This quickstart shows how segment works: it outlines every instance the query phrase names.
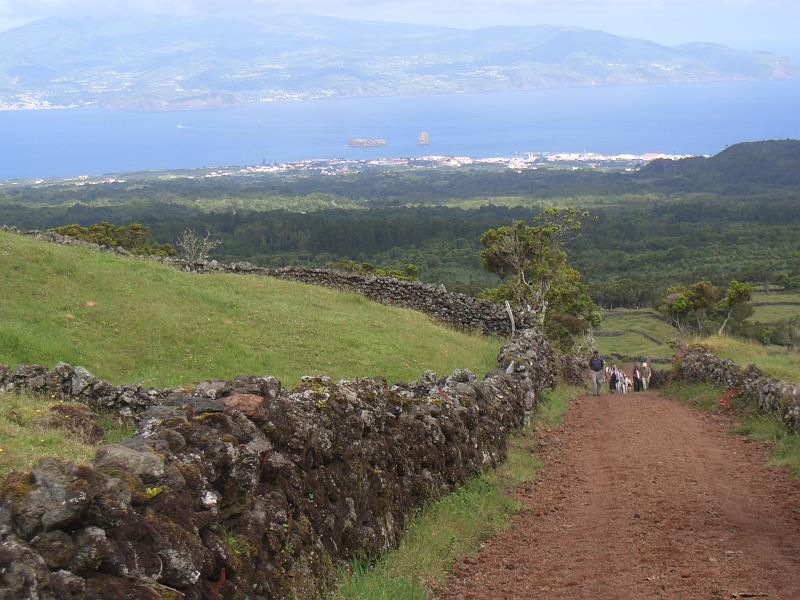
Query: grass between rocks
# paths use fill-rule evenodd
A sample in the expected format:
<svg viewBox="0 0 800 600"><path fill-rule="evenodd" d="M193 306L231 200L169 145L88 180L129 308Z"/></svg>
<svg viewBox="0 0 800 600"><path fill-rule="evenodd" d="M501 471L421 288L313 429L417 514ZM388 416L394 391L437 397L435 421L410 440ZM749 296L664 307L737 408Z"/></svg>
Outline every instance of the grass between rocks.
<svg viewBox="0 0 800 600"><path fill-rule="evenodd" d="M84 465L93 459L96 451L103 444L91 444L58 428L52 427L46 422L50 407L56 405L58 401L52 401L26 394L0 393L0 479L12 471L21 471L28 470L41 458L47 456L57 456L63 460ZM99 423L106 433L106 443L116 443L128 438L134 433L133 426L120 424L110 415L100 417Z"/></svg>
<svg viewBox="0 0 800 600"><path fill-rule="evenodd" d="M213 378L224 379L243 374L273 375L289 386L299 381L300 376L324 374L336 379L377 376L393 381L416 379L429 368L443 375L466 366L481 376L494 368L501 341L483 336L466 334L440 325L422 313L380 305L355 294L257 276L188 274L148 260L119 257L83 248L64 247L0 231L0 363L17 364L38 363L54 367L59 360L86 367L95 375L117 384L138 383L149 386L173 386Z"/></svg>
<svg viewBox="0 0 800 600"><path fill-rule="evenodd" d="M481 542L499 530L508 527L518 506L509 493L514 486L534 478L541 464L535 453L535 436L532 428L514 436L509 443L508 460L497 468L472 479L449 495L431 503L411 519L405 531L399 548L388 552L376 561L355 561L347 572L342 574L336 600L423 600L429 598L429 586L442 584L457 560L477 552ZM545 401L539 408L537 422L549 425L559 423L570 401L585 391L580 388L561 386L547 394Z"/></svg>
<svg viewBox="0 0 800 600"><path fill-rule="evenodd" d="M734 432L746 435L752 439L766 443L770 446L772 454L770 464L786 466L796 477L800 477L800 435L787 430L783 423L773 416L760 414L751 406L739 407L738 412L742 422ZM715 412L719 410L719 401L725 394L725 388L699 383L675 382L663 390L666 395L706 412Z"/></svg>

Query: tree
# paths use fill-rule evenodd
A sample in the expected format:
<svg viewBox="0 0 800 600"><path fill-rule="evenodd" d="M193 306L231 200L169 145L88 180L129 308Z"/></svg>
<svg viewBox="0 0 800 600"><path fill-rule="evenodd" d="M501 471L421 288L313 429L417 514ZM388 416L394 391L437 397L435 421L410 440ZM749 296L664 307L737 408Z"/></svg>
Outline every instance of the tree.
<svg viewBox="0 0 800 600"><path fill-rule="evenodd" d="M691 312L691 305L688 296L688 289L683 286L675 286L668 289L664 298L659 306L659 310L662 314L666 321L684 333L688 327L687 319Z"/></svg>
<svg viewBox="0 0 800 600"><path fill-rule="evenodd" d="M600 316L578 271L568 265L564 244L579 233L588 217L588 212L572 209L547 209L529 225L522 221L515 221L512 225L487 230L481 238L481 257L484 268L500 277L502 282L498 287L484 291L484 296L496 302L509 301L523 316L523 321L535 323L565 350L571 346L575 335L586 332L590 327L599 324Z"/></svg>
<svg viewBox="0 0 800 600"><path fill-rule="evenodd" d="M562 349L567 350L572 346L575 336L582 335L593 328L600 325L601 317L597 307L592 300L579 272L571 266L567 265L560 270L555 279L548 295L548 315L544 323L544 333L551 339L557 341Z"/></svg>
<svg viewBox="0 0 800 600"><path fill-rule="evenodd" d="M687 297L691 311L694 315L697 325L697 329L699 333L703 333L708 316L708 312L713 308L720 295L720 290L709 281L703 280L691 285L688 290Z"/></svg>
<svg viewBox="0 0 800 600"><path fill-rule="evenodd" d="M181 235L176 243L182 257L193 262L207 260L211 252L223 243L218 239L212 239L208 230L203 238L195 231L187 228Z"/></svg>
<svg viewBox="0 0 800 600"><path fill-rule="evenodd" d="M118 226L104 221L84 227L77 224L72 224L54 228L48 230L62 235L113 248L119 247L139 255L171 256L175 254L175 249L168 244L159 244L151 242L149 231L147 227L139 223Z"/></svg>
<svg viewBox="0 0 800 600"><path fill-rule="evenodd" d="M565 243L580 231L588 217L588 212L570 208L566 209L547 209L529 225L522 221L515 221L512 225L487 230L481 238L481 260L485 269L499 276L502 281L502 295L511 301L527 317L541 325L545 322L549 301L549 292L560 271L566 266L566 254L563 249Z"/></svg>
<svg viewBox="0 0 800 600"><path fill-rule="evenodd" d="M753 289L751 285L734 280L732 280L729 284L725 297L718 305L718 310L725 314L724 320L717 334L722 335L729 322L733 319L735 322L740 323L753 314L753 308L749 303L752 297Z"/></svg>

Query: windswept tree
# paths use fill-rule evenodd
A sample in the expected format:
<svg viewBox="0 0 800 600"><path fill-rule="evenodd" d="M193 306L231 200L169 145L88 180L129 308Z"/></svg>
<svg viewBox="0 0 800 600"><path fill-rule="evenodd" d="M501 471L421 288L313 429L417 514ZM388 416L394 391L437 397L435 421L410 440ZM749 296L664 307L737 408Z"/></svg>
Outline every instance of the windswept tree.
<svg viewBox="0 0 800 600"><path fill-rule="evenodd" d="M578 272L569 265L564 247L567 242L579 234L589 217L588 212L570 208L566 209L547 209L530 224L517 220L511 225L487 230L481 238L481 259L485 269L499 276L502 282L498 287L485 292L485 296L497 302L508 301L521 313L526 321L537 324L565 347L569 346L573 335L586 332L588 328L599 323L600 317Z"/></svg>
<svg viewBox="0 0 800 600"><path fill-rule="evenodd" d="M691 312L691 308L688 296L688 289L684 286L674 286L668 289L664 298L658 307L665 320L682 332L686 331L688 327L688 318Z"/></svg>
<svg viewBox="0 0 800 600"><path fill-rule="evenodd" d="M751 285L734 280L732 280L729 284L725 297L715 307L718 313L724 315L724 319L717 335L722 335L727 325L731 322L739 324L748 318L753 314L753 308L750 302L752 297L753 289Z"/></svg>

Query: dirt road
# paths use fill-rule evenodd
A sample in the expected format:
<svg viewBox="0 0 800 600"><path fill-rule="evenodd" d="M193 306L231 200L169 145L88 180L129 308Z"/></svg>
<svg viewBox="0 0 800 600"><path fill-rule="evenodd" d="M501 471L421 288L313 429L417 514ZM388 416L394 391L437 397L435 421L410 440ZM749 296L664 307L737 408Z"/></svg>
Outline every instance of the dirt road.
<svg viewBox="0 0 800 600"><path fill-rule="evenodd" d="M651 392L624 396L583 397L572 406L563 424L545 435L544 466L538 479L518 491L524 508L510 528L486 543L480 554L457 565L449 589L439 594L438 598L487 600L516 598L602 600L667 598L676 600L754 598L800 600L800 484L781 469L766 466L768 454L764 447L729 433L729 427L715 419Z"/></svg>

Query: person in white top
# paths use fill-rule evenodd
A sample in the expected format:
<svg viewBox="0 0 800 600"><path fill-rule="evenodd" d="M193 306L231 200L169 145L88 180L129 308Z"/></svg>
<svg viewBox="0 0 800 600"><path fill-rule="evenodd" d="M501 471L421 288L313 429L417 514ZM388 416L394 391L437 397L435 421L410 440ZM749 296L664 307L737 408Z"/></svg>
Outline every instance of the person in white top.
<svg viewBox="0 0 800 600"><path fill-rule="evenodd" d="M649 367L647 362L643 362L641 371L642 377L642 382L643 390L647 391L649 387L651 376L652 378L652 369Z"/></svg>

